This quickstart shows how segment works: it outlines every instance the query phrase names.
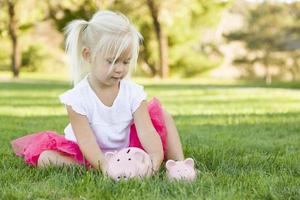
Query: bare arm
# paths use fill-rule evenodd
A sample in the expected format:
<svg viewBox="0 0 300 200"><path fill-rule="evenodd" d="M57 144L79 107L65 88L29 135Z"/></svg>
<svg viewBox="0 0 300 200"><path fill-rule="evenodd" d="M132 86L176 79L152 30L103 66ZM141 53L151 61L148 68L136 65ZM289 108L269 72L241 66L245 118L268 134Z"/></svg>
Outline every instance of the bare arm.
<svg viewBox="0 0 300 200"><path fill-rule="evenodd" d="M96 139L91 128L90 129L89 123L86 117L86 116L77 113L73 110L71 106L67 106L67 110L69 118L71 124L78 144L84 156L94 168L103 170L101 172L105 172L106 168L106 162L104 158L104 155L100 149L96 141Z"/></svg>
<svg viewBox="0 0 300 200"><path fill-rule="evenodd" d="M147 107L147 103L146 101L142 101L142 102L137 110L133 114L135 126L136 126L138 136L141 143L144 148L151 158L153 163L153 167L154 171L160 170L159 169L161 164L164 156L162 143L159 135L153 126L150 117Z"/></svg>

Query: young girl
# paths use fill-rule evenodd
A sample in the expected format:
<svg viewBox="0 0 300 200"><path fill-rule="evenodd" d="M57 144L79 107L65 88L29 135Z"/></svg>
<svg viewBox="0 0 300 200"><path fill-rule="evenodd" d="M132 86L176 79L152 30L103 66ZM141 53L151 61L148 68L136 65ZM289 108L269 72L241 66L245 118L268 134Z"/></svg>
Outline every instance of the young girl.
<svg viewBox="0 0 300 200"><path fill-rule="evenodd" d="M147 95L141 86L129 80L131 70L136 66L140 43L142 40L142 36L124 15L110 11L100 11L95 13L90 21L80 20L74 20L66 26L65 31L67 35L66 42L66 50L72 71L74 87L60 95L60 100L65 106L71 123L64 129L65 137L52 131L47 131L36 133L19 138L11 142L13 149L18 156L23 156L28 164L40 167L51 165L60 165L85 164L100 169L105 173L107 168L107 163L104 157L104 152L118 150L128 147L138 147L144 149L151 157L154 172L158 171L163 159L183 160L184 156L178 133L172 118L160 105L159 101L155 98L147 103L146 99Z"/></svg>

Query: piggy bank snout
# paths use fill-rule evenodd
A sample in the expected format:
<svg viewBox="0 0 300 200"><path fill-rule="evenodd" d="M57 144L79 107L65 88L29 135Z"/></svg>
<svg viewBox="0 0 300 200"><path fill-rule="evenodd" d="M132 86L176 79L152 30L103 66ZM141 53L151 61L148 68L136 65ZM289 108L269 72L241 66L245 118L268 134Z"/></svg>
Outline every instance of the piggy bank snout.
<svg viewBox="0 0 300 200"><path fill-rule="evenodd" d="M121 173L116 175L116 180L118 180L118 181L122 179L126 180L130 178L130 175L129 175L125 173Z"/></svg>
<svg viewBox="0 0 300 200"><path fill-rule="evenodd" d="M185 168L181 168L183 169L179 170L181 175L185 178L189 178L189 177L194 175L194 170L193 169Z"/></svg>
<svg viewBox="0 0 300 200"><path fill-rule="evenodd" d="M191 172L192 171L184 167L179 167L177 168L173 168L175 169L171 170L172 174L183 176L185 176L185 177L189 175L190 175Z"/></svg>
<svg viewBox="0 0 300 200"><path fill-rule="evenodd" d="M196 174L194 170L186 167L182 167L180 168L176 168L175 170L175 168L169 171L169 174L170 178L176 179L179 180L193 180L195 178Z"/></svg>
<svg viewBox="0 0 300 200"><path fill-rule="evenodd" d="M112 174L114 179L118 181L118 180L122 180L120 179L126 180L130 178L134 175L134 169L129 168L125 165L126 166L119 166L118 168L114 168L114 170L110 173Z"/></svg>

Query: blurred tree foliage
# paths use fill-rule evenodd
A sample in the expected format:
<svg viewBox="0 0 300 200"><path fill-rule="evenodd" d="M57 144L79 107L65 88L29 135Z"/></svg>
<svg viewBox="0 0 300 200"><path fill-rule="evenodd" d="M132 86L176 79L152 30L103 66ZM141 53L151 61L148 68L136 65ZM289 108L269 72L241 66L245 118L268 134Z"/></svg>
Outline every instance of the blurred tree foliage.
<svg viewBox="0 0 300 200"><path fill-rule="evenodd" d="M296 2L288 4L286 3L276 3L273 1L266 1L261 4L250 4L243 15L246 17L246 28L238 31L232 32L224 36L230 41L238 40L243 41L248 51L247 55L240 57L235 60L235 63L239 64L247 70L249 74L255 74L253 65L256 63L261 63L265 70L265 80L268 85L272 82L272 78L277 76L279 78L287 73L287 72L292 75L292 79L294 80L299 78L300 66L299 61L300 51L300 3ZM277 69L277 74L272 73L272 69Z"/></svg>
<svg viewBox="0 0 300 200"><path fill-rule="evenodd" d="M139 63L143 72L152 76L157 76L166 77L170 74L179 74L183 76L192 76L201 73L218 65L221 60L211 60L201 49L201 32L204 28L213 26L217 24L219 20L221 11L230 5L230 1L226 1L214 0L210 1L200 0L170 0L166 1L152 0L138 0L134 1L130 0L47 0L43 1L31 0L0 0L2 12L0 14L0 35L4 38L9 36L7 28L9 24L8 3L10 1L14 2L16 17L16 38L21 37L26 31L31 29L36 24L48 20L53 22L56 29L62 33L62 30L70 20L81 18L89 20L97 10L106 9L118 10L128 16L138 28L144 37L144 44L142 45ZM45 58L44 53L37 50L38 45L32 40L32 45L18 52L12 51L12 55L16 54L23 68L35 72L40 64L39 60ZM5 57L6 55L0 53L0 57ZM63 43L60 48L64 48Z"/></svg>
<svg viewBox="0 0 300 200"><path fill-rule="evenodd" d="M141 53L143 59L146 67L147 66L152 75L157 75L157 71L161 73L159 74L164 77L161 68L164 62L160 61L162 59L167 59L168 67L171 74L179 74L183 76L192 76L200 73L217 66L219 62L215 60L210 60L204 53L201 48L200 42L201 40L201 31L208 27L215 26L219 21L221 11L230 5L228 2L196 0L181 0L155 1L152 2L158 6L158 15L157 19L159 22L166 35L168 44L166 52L167 58L160 55L160 50L157 34L155 34L155 29L153 28L154 20L149 13L151 11L150 6L142 6L147 4L144 0L136 1L136 6L128 10L124 4L129 4L129 0L127 0L114 4L118 10L120 10L133 18L138 25L145 39L144 47Z"/></svg>
<svg viewBox="0 0 300 200"><path fill-rule="evenodd" d="M0 55L2 62L0 65L1 69L10 68L13 73L13 77L18 77L21 67L32 68L28 71L32 71L33 69L38 67L37 64L42 59L41 54L38 50L34 50L34 42L30 45L25 44L22 40L28 33L36 24L48 19L45 17L46 9L46 5L43 1L31 0L22 1L20 0L0 0L0 6L1 10L0 15L0 30L1 50ZM29 54L28 49L23 48L26 46L29 48L30 54ZM22 55L25 54L25 57Z"/></svg>

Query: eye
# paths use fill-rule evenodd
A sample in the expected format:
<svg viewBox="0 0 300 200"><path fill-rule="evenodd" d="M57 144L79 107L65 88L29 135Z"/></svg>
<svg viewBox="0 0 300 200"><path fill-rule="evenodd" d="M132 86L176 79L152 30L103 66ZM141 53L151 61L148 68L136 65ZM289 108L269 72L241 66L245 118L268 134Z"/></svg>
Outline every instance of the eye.
<svg viewBox="0 0 300 200"><path fill-rule="evenodd" d="M120 160L121 159L117 159L118 163Z"/></svg>
<svg viewBox="0 0 300 200"><path fill-rule="evenodd" d="M106 60L108 64L112 64L113 62L113 60L108 59Z"/></svg>
<svg viewBox="0 0 300 200"><path fill-rule="evenodd" d="M123 62L123 64L127 65L131 62L128 61L124 61L126 62Z"/></svg>
<svg viewBox="0 0 300 200"><path fill-rule="evenodd" d="M122 177L118 176L117 179L120 179Z"/></svg>
<svg viewBox="0 0 300 200"><path fill-rule="evenodd" d="M130 160L131 160L131 158L127 159Z"/></svg>

